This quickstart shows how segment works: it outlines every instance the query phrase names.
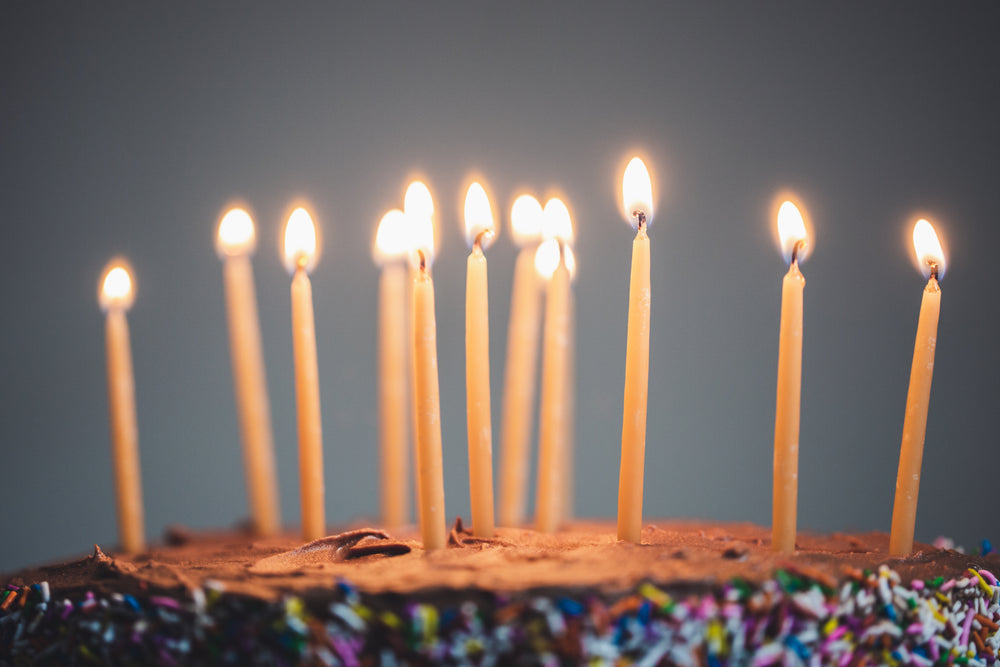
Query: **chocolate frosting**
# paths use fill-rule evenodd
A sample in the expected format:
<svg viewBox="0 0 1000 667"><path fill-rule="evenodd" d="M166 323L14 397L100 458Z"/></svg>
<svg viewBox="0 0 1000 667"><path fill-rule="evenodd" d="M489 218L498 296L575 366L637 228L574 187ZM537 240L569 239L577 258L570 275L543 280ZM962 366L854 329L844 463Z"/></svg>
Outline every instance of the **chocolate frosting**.
<svg viewBox="0 0 1000 667"><path fill-rule="evenodd" d="M195 589L217 581L227 590L273 600L288 592L304 593L333 587L343 578L365 593L476 589L510 593L532 589L585 589L613 594L648 580L677 589L704 590L738 577L752 583L771 579L777 570L792 570L832 586L864 569L873 570L885 562L905 580L958 577L971 566L1000 571L1000 556L971 556L918 543L913 554L904 558L888 556L888 536L883 533L815 535L800 532L794 556L772 553L769 529L746 523L715 523L684 521L659 521L643 529L642 544L619 542L610 522L578 522L555 534L544 534L528 529L499 528L492 539L474 538L458 521L451 533L448 548L430 552L424 551L415 530L404 530L394 537L379 529L359 528L304 544L291 535L258 541L243 533L192 533L173 529L167 544L154 546L141 555L106 554L95 544L94 554L78 560L26 570L1 578L0 582L20 585L48 581L53 590L68 597L88 591L140 593L156 590Z"/></svg>

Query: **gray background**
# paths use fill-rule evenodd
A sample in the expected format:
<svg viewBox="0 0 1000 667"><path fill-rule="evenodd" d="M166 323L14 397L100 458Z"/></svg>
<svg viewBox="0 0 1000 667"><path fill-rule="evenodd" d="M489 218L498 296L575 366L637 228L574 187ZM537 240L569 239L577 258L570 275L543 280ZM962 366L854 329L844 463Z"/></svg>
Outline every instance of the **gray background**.
<svg viewBox="0 0 1000 667"><path fill-rule="evenodd" d="M524 3L212 3L11 3L0 9L0 213L4 229L0 273L0 569L116 543L107 425L102 318L95 300L96 280L109 257L123 252L135 267L139 295L131 313L147 525L151 538L172 522L198 527L231 526L246 515L219 266L212 238L224 204L241 197L252 207L262 238L255 262L285 522L297 522L298 510L288 279L277 252L283 218L292 199L305 197L325 236L325 254L313 275L322 388L328 516L333 523L376 514L375 311L377 272L369 257L374 228L385 209L400 205L409 175L421 171L435 190L443 237L436 275L447 513L468 515L463 328L465 246L459 229L462 181L474 169L484 175L504 216L519 189L565 194L578 236L578 515L612 517L615 513L630 233L616 210L622 164L636 148L649 157L659 201L652 237L653 316L645 515L770 522L771 461L780 279L785 269L773 237L769 201L779 188L795 188L815 219L816 243L806 274L799 525L809 530L888 529L912 347L923 280L911 264L909 233L918 212L932 216L949 252L917 528L918 540L948 534L972 549L982 537L1000 538L996 518L998 363L997 282L1000 12L994 3ZM497 424L514 249L504 229L489 254L494 417Z"/></svg>

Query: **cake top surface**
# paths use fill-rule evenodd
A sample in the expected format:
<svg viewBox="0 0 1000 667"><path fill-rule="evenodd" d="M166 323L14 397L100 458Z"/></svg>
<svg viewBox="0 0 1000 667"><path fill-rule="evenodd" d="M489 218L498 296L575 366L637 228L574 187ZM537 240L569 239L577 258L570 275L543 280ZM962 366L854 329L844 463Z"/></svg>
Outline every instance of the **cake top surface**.
<svg viewBox="0 0 1000 667"><path fill-rule="evenodd" d="M197 534L175 529L168 534L166 542L136 556L108 554L95 545L94 554L75 561L33 568L0 578L0 584L24 585L44 581L67 596L87 591L122 592L198 588L218 582L227 590L268 599L333 587L343 579L362 591L406 593L432 589L514 591L551 588L600 590L612 594L646 581L699 591L739 578L754 584L774 578L779 570L791 571L830 585L886 563L904 580L960 577L972 566L1000 572L1000 555L974 556L918 543L908 558L888 556L888 536L883 533L815 535L800 532L795 555L781 555L770 551L770 530L753 524L661 521L644 528L641 545L617 541L611 522L578 522L555 534L544 534L528 529L498 529L495 538L477 539L459 524L451 532L448 548L425 553L415 533L403 530L396 536L371 528L352 530L305 544L291 535L258 541L238 532Z"/></svg>

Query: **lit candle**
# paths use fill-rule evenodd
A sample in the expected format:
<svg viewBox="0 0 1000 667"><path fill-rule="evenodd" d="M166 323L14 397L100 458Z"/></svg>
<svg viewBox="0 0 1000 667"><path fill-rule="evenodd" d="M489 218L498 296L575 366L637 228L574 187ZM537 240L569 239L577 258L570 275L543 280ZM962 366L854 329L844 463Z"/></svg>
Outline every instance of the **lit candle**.
<svg viewBox="0 0 1000 667"><path fill-rule="evenodd" d="M529 195L522 195L515 200L511 210L511 235L520 248L515 267L508 331L501 432L501 479L499 520L502 525L515 526L524 523L528 472L529 451L534 400L541 299L542 293L534 264L536 251L541 234L542 208L538 200Z"/></svg>
<svg viewBox="0 0 1000 667"><path fill-rule="evenodd" d="M920 268L928 281L923 293L919 317L907 397L890 537L890 555L908 555L912 550L920 476L935 353L941 294L938 282L945 272L945 257L936 233L930 223L922 219L916 223L913 233L913 241Z"/></svg>
<svg viewBox="0 0 1000 667"><path fill-rule="evenodd" d="M293 211L286 225L284 244L284 258L286 267L293 276L291 287L292 321L298 432L302 531L304 540L316 540L325 534L324 486L320 397L312 291L308 273L314 268L317 257L316 229L308 213L301 207Z"/></svg>
<svg viewBox="0 0 1000 667"><path fill-rule="evenodd" d="M279 528L280 514L275 473L271 419L255 289L250 258L256 247L254 223L247 212L238 207L226 212L219 225L216 242L216 250L223 262L223 268L234 386L243 451L248 499L253 529L258 536L272 536Z"/></svg>
<svg viewBox="0 0 1000 667"><path fill-rule="evenodd" d="M560 468L562 472L562 504L560 514L561 519L564 523L572 520L574 514L575 448L575 406L576 402L575 381L576 377L575 356L576 349L575 322L576 301L572 286L576 279L576 262L571 246L563 246L564 259L570 278L570 288L567 293L567 334L566 395L565 399L566 415L564 422L565 433L563 437L563 462Z"/></svg>
<svg viewBox="0 0 1000 667"><path fill-rule="evenodd" d="M618 539L637 543L641 541L644 464L647 410L651 287L650 282L650 243L646 232L653 218L653 203L650 177L642 160L636 157L627 164L623 179L623 200L625 218L633 223L637 231L633 244L629 297L626 352L626 372L623 400L622 442L618 508Z"/></svg>
<svg viewBox="0 0 1000 667"><path fill-rule="evenodd" d="M119 532L122 547L128 553L134 554L145 550L144 524L133 369L129 330L126 315L134 300L134 290L127 264L121 260L113 260L105 269L98 296L100 307L106 312L106 347L110 425Z"/></svg>
<svg viewBox="0 0 1000 667"><path fill-rule="evenodd" d="M791 266L783 280L780 324L779 353L776 396L773 477L773 502L772 547L775 552L793 553L795 549L801 380L804 278L799 269L799 264L809 251L808 237L802 215L792 202L786 200L780 207L777 216L777 224L782 253Z"/></svg>
<svg viewBox="0 0 1000 667"><path fill-rule="evenodd" d="M422 182L418 180L409 183L404 196L404 214L407 220L406 242L410 253L410 262L409 275L411 286L420 275L419 262L411 249L415 239L419 239L422 233L428 235L433 239L429 243L431 257L437 253L438 236L435 232L434 203L428 187ZM423 495L422 480L419 463L419 451L417 447L416 436L419 426L416 382L416 359L410 348L409 351L411 426L413 435L414 485L419 522L420 499ZM414 305L412 288L407 303L408 308L407 319L410 340L408 346L412 349L414 326Z"/></svg>
<svg viewBox="0 0 1000 667"><path fill-rule="evenodd" d="M565 479L567 422L568 374L568 326L570 277L565 256L566 245L572 240L572 223L566 206L558 199L552 199L544 206L543 235L546 239L536 251L536 269L541 276L548 278L544 324L539 435L539 454L536 507L536 530L548 533L555 532L562 522L565 499Z"/></svg>
<svg viewBox="0 0 1000 667"><path fill-rule="evenodd" d="M418 510L421 533L425 549L430 550L445 548L447 535L445 514L439 388L433 282L430 270L434 255L433 223L430 217L415 217L407 221L411 228L411 256L415 265L413 284L413 354L416 437L416 463L418 482Z"/></svg>
<svg viewBox="0 0 1000 667"><path fill-rule="evenodd" d="M477 181L468 188L464 209L466 240L472 249L467 262L466 315L466 363L467 419L472 529L474 537L492 537L495 529L494 511L492 461L492 433L490 409L488 293L487 262L483 251L493 242L497 232L486 191Z"/></svg>
<svg viewBox="0 0 1000 667"><path fill-rule="evenodd" d="M402 211L394 209L383 217L377 228L374 251L375 263L381 267L379 290L378 356L378 412L379 416L381 509L382 521L387 528L397 528L407 523L409 513L408 490L408 443L407 404L408 396L406 298L407 268L405 261L408 251L406 217Z"/></svg>

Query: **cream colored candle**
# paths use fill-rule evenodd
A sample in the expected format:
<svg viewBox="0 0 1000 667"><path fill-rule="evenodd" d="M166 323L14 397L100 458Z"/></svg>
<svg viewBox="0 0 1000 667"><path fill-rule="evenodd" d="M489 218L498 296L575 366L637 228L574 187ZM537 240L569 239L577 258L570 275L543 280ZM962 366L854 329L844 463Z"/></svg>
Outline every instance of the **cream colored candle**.
<svg viewBox="0 0 1000 667"><path fill-rule="evenodd" d="M234 387L242 444L248 500L253 530L258 536L271 536L279 530L280 513L275 472L271 419L256 297L250 260L256 244L254 224L248 213L235 207L226 213L219 225L215 247L223 263L223 268Z"/></svg>
<svg viewBox="0 0 1000 667"><path fill-rule="evenodd" d="M574 256L571 247L567 245L563 247L565 261L570 277L570 287L567 293L567 345L566 382L566 417L564 421L563 452L561 493L562 498L560 516L564 523L572 520L574 515L575 469L575 418L576 396L575 384L576 378L576 348L575 317L576 301L572 286L576 278L576 268Z"/></svg>
<svg viewBox="0 0 1000 667"><path fill-rule="evenodd" d="M801 214L793 203L784 201L779 210L777 223L783 252L790 261L790 267L783 280L781 309L776 397L773 477L773 491L772 550L783 553L793 553L795 549L796 529L802 349L804 277L798 268L808 246L805 227Z"/></svg>
<svg viewBox="0 0 1000 667"><path fill-rule="evenodd" d="M923 292L908 389L891 527L889 551L891 555L907 555L912 552L921 468L934 363L941 295L938 279L944 274L945 258L934 229L926 220L919 220L914 228L913 240L920 265L929 280Z"/></svg>
<svg viewBox="0 0 1000 667"><path fill-rule="evenodd" d="M120 260L113 260L106 268L99 292L99 304L106 313L106 348L110 427L119 534L123 550L131 555L145 550L144 521L139 457L134 378L129 330L126 315L134 300L134 291L127 264Z"/></svg>
<svg viewBox="0 0 1000 667"><path fill-rule="evenodd" d="M564 521L566 478L566 445L569 392L568 388L569 336L568 328L570 277L567 265L568 245L573 239L572 221L568 210L562 201L554 198L547 202L543 211L542 235L545 240L536 251L536 271L547 282L545 314L542 350L542 370L539 427L539 448L536 511L536 529L542 532L555 532Z"/></svg>
<svg viewBox="0 0 1000 667"><path fill-rule="evenodd" d="M443 470L438 377L433 282L426 265L418 273L413 285L414 323L414 348L417 421L416 444L418 473L420 480L419 510L421 533L425 548L429 550L444 548L446 544L446 522L444 502Z"/></svg>
<svg viewBox="0 0 1000 667"><path fill-rule="evenodd" d="M466 360L467 424L472 532L475 537L492 537L495 530L492 461L492 438L489 363L489 331L487 263L483 250L491 244L496 235L496 228L486 192L479 183L473 183L468 189L465 204L465 228L467 242L473 247L467 262L466 310Z"/></svg>
<svg viewBox="0 0 1000 667"><path fill-rule="evenodd" d="M515 265L508 330L501 431L501 461L499 523L505 526L519 526L525 521L525 514L532 415L534 408L537 356L542 294L540 282L534 266L535 254L540 238L542 217L542 208L537 199L529 195L523 195L515 200L511 212L511 229L514 240L521 247Z"/></svg>
<svg viewBox="0 0 1000 667"><path fill-rule="evenodd" d="M325 535L324 485L320 396L312 290L308 274L315 265L317 254L316 231L312 219L304 209L298 208L291 215L286 226L284 255L286 267L293 276L291 288L292 324L298 430L302 533L304 540L315 540Z"/></svg>
<svg viewBox="0 0 1000 667"><path fill-rule="evenodd" d="M436 327L433 281L430 274L434 245L433 226L430 217L408 214L408 224L411 228L411 256L417 265L413 282L413 337L414 398L416 430L416 464L418 480L418 513L422 539L426 550L444 549L447 537L444 492L438 368L437 363Z"/></svg>
<svg viewBox="0 0 1000 667"><path fill-rule="evenodd" d="M420 520L419 507L423 493L416 436L419 426L416 383L416 360L412 350L415 327L415 317L412 286L419 276L420 269L419 254L414 251L414 247L426 246L426 256L432 259L436 252L438 236L435 232L434 201L428 186L416 179L408 185L404 195L404 220L406 232L405 237L408 256L410 260L408 274L411 287L407 301L408 348L410 387L410 416L413 439L413 475L415 495L415 503L418 509L418 521Z"/></svg>
<svg viewBox="0 0 1000 667"><path fill-rule="evenodd" d="M400 210L392 210L383 217L377 229L374 253L375 262L381 266L379 290L378 355L378 400L380 455L380 503L382 522L387 529L397 528L409 522L409 511L408 442L409 438L408 405L410 374L407 335L409 324L407 320L407 267L405 263L408 242L405 215Z"/></svg>
<svg viewBox="0 0 1000 667"><path fill-rule="evenodd" d="M618 508L618 539L637 543L641 542L643 490L649 362L650 310L651 295L650 274L650 243L646 232L653 217L652 192L649 174L643 162L638 158L633 158L627 166L623 179L623 198L626 218L635 222L637 233L633 243L630 283L626 351L626 372L623 402L622 442Z"/></svg>
<svg viewBox="0 0 1000 667"><path fill-rule="evenodd" d="M562 521L564 474L563 468L566 429L567 367L568 356L567 339L569 274L564 261L559 260L549 282L547 290L543 340L543 363L539 425L539 454L536 511L536 530L546 533L556 532Z"/></svg>

